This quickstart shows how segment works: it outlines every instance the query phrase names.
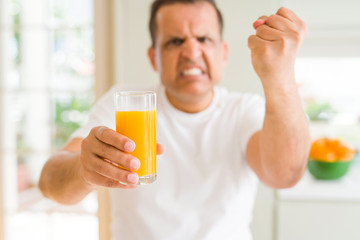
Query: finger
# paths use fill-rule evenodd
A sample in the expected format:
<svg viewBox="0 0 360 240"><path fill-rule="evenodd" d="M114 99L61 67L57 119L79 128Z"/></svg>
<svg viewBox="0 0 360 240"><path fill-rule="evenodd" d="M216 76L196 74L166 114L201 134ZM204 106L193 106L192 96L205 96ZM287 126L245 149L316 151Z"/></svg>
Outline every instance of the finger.
<svg viewBox="0 0 360 240"><path fill-rule="evenodd" d="M162 144L158 144L156 145L157 149L157 155L161 155L161 154L165 153L165 148Z"/></svg>
<svg viewBox="0 0 360 240"><path fill-rule="evenodd" d="M297 20L297 22L293 22L287 18L279 15L271 15L266 21L266 25L273 28L283 32L287 35L295 36L296 38L303 39L305 36L307 32L307 27L305 23L300 19Z"/></svg>
<svg viewBox="0 0 360 240"><path fill-rule="evenodd" d="M307 27L306 23L299 18L294 12L289 9L282 7L277 11L277 15L278 15L290 20L291 22L295 23L296 27L296 31L304 35L306 35L307 31Z"/></svg>
<svg viewBox="0 0 360 240"><path fill-rule="evenodd" d="M135 184L138 182L139 178L137 173L131 172L121 168L117 167L112 164L106 164L104 168L99 169L98 168L96 172L101 175L114 181L121 182L129 184ZM104 160L104 161L108 163L108 161Z"/></svg>
<svg viewBox="0 0 360 240"><path fill-rule="evenodd" d="M271 15L266 21L266 25L270 27L278 30L284 32L295 27L295 24L291 21L290 20L279 15Z"/></svg>
<svg viewBox="0 0 360 240"><path fill-rule="evenodd" d="M256 36L257 36L264 40L269 41L275 41L280 39L283 34L284 33L276 29L270 27L266 25L263 26L256 29Z"/></svg>
<svg viewBox="0 0 360 240"><path fill-rule="evenodd" d="M276 13L278 15L290 20L290 21L294 22L298 22L300 19L294 12L287 8L283 7L281 7L281 9L280 7Z"/></svg>
<svg viewBox="0 0 360 240"><path fill-rule="evenodd" d="M111 163L111 161L99 158L94 155L94 156L88 158L87 164L83 165L84 171L84 177L86 172L87 174L87 178L91 178L95 173L107 178L111 179L114 181L120 181L131 184L135 184L138 180L138 175L135 173L116 166L116 164Z"/></svg>
<svg viewBox="0 0 360 240"><path fill-rule="evenodd" d="M266 20L259 19L257 20L253 23L253 28L255 29L261 25L265 24Z"/></svg>
<svg viewBox="0 0 360 240"><path fill-rule="evenodd" d="M259 47L259 46L263 46L265 41L266 40L264 40L259 37L255 35L251 35L250 37L249 35L248 42L248 47L252 50L253 50Z"/></svg>
<svg viewBox="0 0 360 240"><path fill-rule="evenodd" d="M262 15L264 16L259 17L253 24L253 28L255 29L259 26L265 23L268 17L269 16Z"/></svg>
<svg viewBox="0 0 360 240"><path fill-rule="evenodd" d="M92 157L92 155L96 156L101 159L108 159L111 161L116 163L122 167L126 169L133 170L133 171L137 170L140 166L140 161L136 158L130 154L128 153L123 152L116 148L112 146L102 142L95 138L88 138L90 137L83 139L81 147L83 155L84 154L89 153L93 154L85 157Z"/></svg>
<svg viewBox="0 0 360 240"><path fill-rule="evenodd" d="M268 17L269 16L263 15L257 19L260 20L266 20Z"/></svg>
<svg viewBox="0 0 360 240"><path fill-rule="evenodd" d="M134 151L135 147L135 143L130 139L125 136L122 135L113 130L106 127L100 126L102 127L97 127L92 130L93 131L96 138L103 142L113 146L118 149L126 152L130 152Z"/></svg>
<svg viewBox="0 0 360 240"><path fill-rule="evenodd" d="M95 173L91 173L87 172L89 173L84 173L84 176L85 180L91 184L111 188L118 188L127 189L136 188L139 186L137 185L133 185L137 182L129 184L131 185L126 185L122 183L119 181L103 176L100 174Z"/></svg>

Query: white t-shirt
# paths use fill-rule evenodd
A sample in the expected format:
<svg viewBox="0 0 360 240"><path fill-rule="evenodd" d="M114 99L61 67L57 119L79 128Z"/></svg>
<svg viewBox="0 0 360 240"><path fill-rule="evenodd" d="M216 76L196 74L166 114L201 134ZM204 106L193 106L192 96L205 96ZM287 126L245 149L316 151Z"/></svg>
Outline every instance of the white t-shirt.
<svg viewBox="0 0 360 240"><path fill-rule="evenodd" d="M200 113L191 114L182 112L173 107L167 99L163 85L155 89L157 93L157 141L165 146L166 150L165 154L157 157L157 179L154 183L134 189L127 190L115 189L110 189L112 222L111 230L113 240L189 240L216 240L220 239L233 240L248 240L252 239L249 227L252 219L252 213L258 179L245 160L245 153L248 140L254 133L262 127L265 106L263 98L250 94L230 93L222 87L215 87L215 93L214 98L210 106ZM116 86L100 99L91 112L88 123L71 136L85 138L93 126L104 125L115 129L115 121L113 93L120 87Z"/></svg>

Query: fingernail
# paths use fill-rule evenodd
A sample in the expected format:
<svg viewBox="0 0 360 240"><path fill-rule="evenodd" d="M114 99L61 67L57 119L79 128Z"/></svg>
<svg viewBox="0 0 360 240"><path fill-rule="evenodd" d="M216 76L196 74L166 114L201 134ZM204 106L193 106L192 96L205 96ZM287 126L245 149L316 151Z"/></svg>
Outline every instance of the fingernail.
<svg viewBox="0 0 360 240"><path fill-rule="evenodd" d="M132 170L136 170L139 169L140 165L140 161L137 159L135 158L131 160L130 163L130 167Z"/></svg>
<svg viewBox="0 0 360 240"><path fill-rule="evenodd" d="M131 141L127 141L124 146L125 151L130 152L134 151L135 147L135 143Z"/></svg>
<svg viewBox="0 0 360 240"><path fill-rule="evenodd" d="M264 24L265 24L266 20L256 20L253 24L253 28L255 29L260 26Z"/></svg>
<svg viewBox="0 0 360 240"><path fill-rule="evenodd" d="M130 173L127 177L129 183L136 184L138 181L138 175L134 173Z"/></svg>

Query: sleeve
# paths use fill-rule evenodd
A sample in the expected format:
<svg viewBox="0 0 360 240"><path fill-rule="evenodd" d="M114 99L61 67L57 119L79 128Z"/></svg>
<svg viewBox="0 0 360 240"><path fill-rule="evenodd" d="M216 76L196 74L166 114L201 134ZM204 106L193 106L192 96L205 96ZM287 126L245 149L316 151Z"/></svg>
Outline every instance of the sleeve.
<svg viewBox="0 0 360 240"><path fill-rule="evenodd" d="M98 100L92 108L90 112L86 123L74 132L69 138L84 138L88 135L92 128L99 126L105 126L115 130L115 123L114 100L114 93L118 87L114 86Z"/></svg>
<svg viewBox="0 0 360 240"><path fill-rule="evenodd" d="M240 117L240 121L238 127L238 131L240 138L241 151L246 155L246 150L248 142L254 133L262 129L265 113L265 100L258 95L252 95L248 94L250 95L245 95L242 103Z"/></svg>

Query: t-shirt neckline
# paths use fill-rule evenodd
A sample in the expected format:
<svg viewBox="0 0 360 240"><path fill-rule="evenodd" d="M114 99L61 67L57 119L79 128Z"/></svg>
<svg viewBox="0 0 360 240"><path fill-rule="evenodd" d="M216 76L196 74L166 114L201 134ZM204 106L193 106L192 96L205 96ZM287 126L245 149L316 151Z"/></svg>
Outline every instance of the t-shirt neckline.
<svg viewBox="0 0 360 240"><path fill-rule="evenodd" d="M203 110L197 113L188 113L180 110L176 108L172 105L168 99L166 93L164 85L160 85L160 87L159 96L164 104L165 109L174 116L178 118L188 119L190 118L193 120L201 118L203 118L211 113L215 108L219 100L219 88L216 86L213 88L214 94L212 101L208 107L207 107Z"/></svg>

